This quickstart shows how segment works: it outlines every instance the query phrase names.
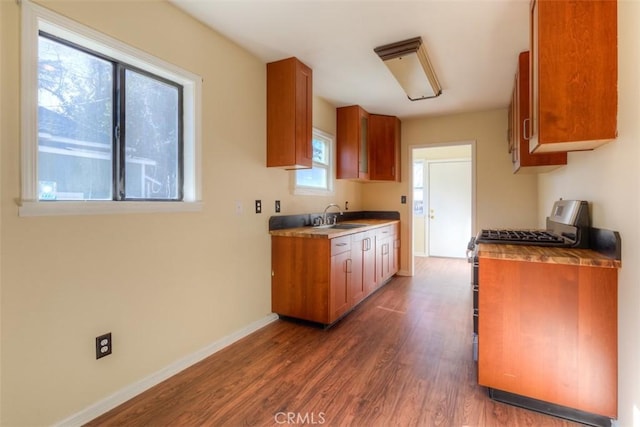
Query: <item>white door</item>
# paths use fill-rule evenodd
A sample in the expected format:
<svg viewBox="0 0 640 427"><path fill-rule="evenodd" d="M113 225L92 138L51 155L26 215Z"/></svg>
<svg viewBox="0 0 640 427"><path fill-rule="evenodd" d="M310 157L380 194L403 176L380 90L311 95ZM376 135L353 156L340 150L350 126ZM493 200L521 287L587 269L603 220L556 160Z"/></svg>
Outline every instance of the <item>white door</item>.
<svg viewBox="0 0 640 427"><path fill-rule="evenodd" d="M430 162L428 176L428 212L429 256L465 258L467 244L471 235L472 199L471 163L468 159L460 161Z"/></svg>

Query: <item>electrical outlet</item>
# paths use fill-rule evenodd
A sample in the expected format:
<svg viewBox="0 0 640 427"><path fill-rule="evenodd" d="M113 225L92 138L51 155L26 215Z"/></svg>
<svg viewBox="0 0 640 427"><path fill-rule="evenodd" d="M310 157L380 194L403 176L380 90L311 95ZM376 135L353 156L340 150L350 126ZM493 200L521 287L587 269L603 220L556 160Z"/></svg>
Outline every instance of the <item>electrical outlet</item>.
<svg viewBox="0 0 640 427"><path fill-rule="evenodd" d="M96 359L99 359L112 353L112 335L109 331L109 333L96 337L95 341L96 349Z"/></svg>
<svg viewBox="0 0 640 427"><path fill-rule="evenodd" d="M256 200L255 203L255 213L258 214L262 212L262 207L261 200Z"/></svg>
<svg viewBox="0 0 640 427"><path fill-rule="evenodd" d="M281 211L281 207L280 202L281 201L277 200L275 202L275 212L278 213Z"/></svg>
<svg viewBox="0 0 640 427"><path fill-rule="evenodd" d="M348 211L349 207L348 204L349 206L349 202L347 201L345 201L345 205L344 210L347 211Z"/></svg>
<svg viewBox="0 0 640 427"><path fill-rule="evenodd" d="M407 197L404 195L402 195L401 198L401 204L406 204L407 202Z"/></svg>

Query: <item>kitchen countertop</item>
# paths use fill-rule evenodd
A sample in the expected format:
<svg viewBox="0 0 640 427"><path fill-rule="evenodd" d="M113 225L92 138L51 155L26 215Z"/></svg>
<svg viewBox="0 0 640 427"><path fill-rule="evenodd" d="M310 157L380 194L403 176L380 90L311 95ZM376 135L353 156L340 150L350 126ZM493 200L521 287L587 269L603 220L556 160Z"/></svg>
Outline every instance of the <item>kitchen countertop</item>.
<svg viewBox="0 0 640 427"><path fill-rule="evenodd" d="M498 259L521 261L563 264L609 268L621 268L621 261L604 255L593 250L587 249L564 248L537 246L520 245L498 244L487 244L483 243L479 244L478 253L479 257Z"/></svg>
<svg viewBox="0 0 640 427"><path fill-rule="evenodd" d="M315 228L311 226L273 230L270 231L271 236L297 237L330 239L370 230L392 224L399 223L399 220L379 219L354 219L356 220L342 221L337 224L347 224L351 223L366 224L366 226L348 229L322 228Z"/></svg>

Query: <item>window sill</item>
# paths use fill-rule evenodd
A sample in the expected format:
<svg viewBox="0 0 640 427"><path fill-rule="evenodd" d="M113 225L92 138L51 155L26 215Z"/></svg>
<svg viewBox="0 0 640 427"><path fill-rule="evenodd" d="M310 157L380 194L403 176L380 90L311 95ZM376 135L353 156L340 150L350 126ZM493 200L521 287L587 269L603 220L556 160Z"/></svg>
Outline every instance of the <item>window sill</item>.
<svg viewBox="0 0 640 427"><path fill-rule="evenodd" d="M334 191L330 190L310 188L300 187L295 187L292 192L293 195L299 195L322 196L330 196L334 195Z"/></svg>
<svg viewBox="0 0 640 427"><path fill-rule="evenodd" d="M42 202L38 201L25 201L20 204L19 209L19 217L48 216L81 215L102 215L119 214L152 213L195 212L202 211L202 202L164 202L160 201L156 202L142 201L138 202L134 201L121 202L103 201L86 201L82 202L70 201Z"/></svg>

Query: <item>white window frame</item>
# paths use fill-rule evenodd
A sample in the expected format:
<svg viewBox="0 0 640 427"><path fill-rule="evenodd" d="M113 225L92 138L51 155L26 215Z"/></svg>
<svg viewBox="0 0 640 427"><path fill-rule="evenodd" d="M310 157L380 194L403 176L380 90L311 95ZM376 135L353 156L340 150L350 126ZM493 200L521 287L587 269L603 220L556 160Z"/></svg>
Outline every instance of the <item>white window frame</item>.
<svg viewBox="0 0 640 427"><path fill-rule="evenodd" d="M298 185L297 178L297 171L293 171L292 176L292 184L293 194L298 195L317 195L319 196L334 195L335 168L335 140L334 136L328 133L314 127L312 131L312 138L324 139L328 141L328 152L329 163L326 167L318 163L314 162L312 167L319 167L327 169L327 188L321 188Z"/></svg>
<svg viewBox="0 0 640 427"><path fill-rule="evenodd" d="M22 183L19 216L33 216L124 213L198 211L202 209L201 196L201 168L200 164L201 144L201 77L162 60L26 0L21 1L22 12L21 81ZM39 201L38 196L38 61L38 38L40 30L106 55L175 82L183 86L184 163L183 201Z"/></svg>

